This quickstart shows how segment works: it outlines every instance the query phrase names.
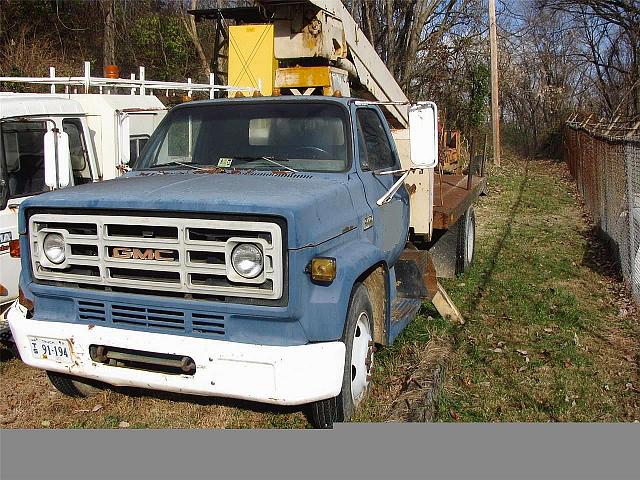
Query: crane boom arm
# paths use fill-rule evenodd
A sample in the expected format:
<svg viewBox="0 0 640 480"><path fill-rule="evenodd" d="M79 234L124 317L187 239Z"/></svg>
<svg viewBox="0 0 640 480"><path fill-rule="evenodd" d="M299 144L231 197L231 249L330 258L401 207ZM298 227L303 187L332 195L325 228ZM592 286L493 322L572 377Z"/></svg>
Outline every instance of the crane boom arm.
<svg viewBox="0 0 640 480"><path fill-rule="evenodd" d="M340 0L302 0L293 2L280 0L257 0L256 3L268 7L274 7L288 5L289 8L303 10L307 7L316 7L335 19L342 28L342 41L346 43L347 49L353 62L358 79L360 83L373 99L380 102L396 102L385 106L399 125L406 128L408 124L408 106L401 103L408 103L407 97L372 45L349 12L344 6ZM316 17L321 22L324 18L325 24L320 27L326 32L335 27L333 21L330 27L327 17L320 15ZM309 52L309 56L318 55L317 51ZM347 52L342 51L343 58ZM296 53L301 51L296 47Z"/></svg>

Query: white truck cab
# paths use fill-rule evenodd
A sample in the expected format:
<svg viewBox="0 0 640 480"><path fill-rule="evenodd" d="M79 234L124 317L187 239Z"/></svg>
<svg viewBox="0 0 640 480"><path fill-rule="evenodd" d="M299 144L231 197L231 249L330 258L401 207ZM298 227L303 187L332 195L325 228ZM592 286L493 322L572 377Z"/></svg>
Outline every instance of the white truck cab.
<svg viewBox="0 0 640 480"><path fill-rule="evenodd" d="M13 299L17 298L20 267L17 226L19 204L27 198L49 190L114 178L120 175L129 161L135 160L153 131L165 114L165 106L153 95L51 94L28 94L0 92L0 318ZM52 155L46 155L46 132L57 132L61 140ZM56 167L61 168L59 161L68 158L68 174L58 175ZM47 169L54 173L52 181L47 181Z"/></svg>

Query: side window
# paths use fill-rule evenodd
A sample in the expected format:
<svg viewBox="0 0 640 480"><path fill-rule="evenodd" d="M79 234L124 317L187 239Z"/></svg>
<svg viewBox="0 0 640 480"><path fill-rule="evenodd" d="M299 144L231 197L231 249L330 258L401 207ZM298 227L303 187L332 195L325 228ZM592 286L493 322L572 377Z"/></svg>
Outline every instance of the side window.
<svg viewBox="0 0 640 480"><path fill-rule="evenodd" d="M45 122L31 122L9 121L1 124L1 132L3 139L4 154L9 191L9 198L15 198L35 194L48 190L44 180L44 135L46 131Z"/></svg>
<svg viewBox="0 0 640 480"><path fill-rule="evenodd" d="M361 141L363 138L366 149L366 158L362 154L362 146L360 148L361 167L373 170L392 168L395 166L395 159L385 130L382 122L379 116L374 110L364 108L357 111L358 128Z"/></svg>
<svg viewBox="0 0 640 480"><path fill-rule="evenodd" d="M176 161L184 163L191 163L199 140L199 132L202 121L199 116L188 115L170 123L165 137L159 149L155 154L156 159L154 163L158 165L170 163Z"/></svg>
<svg viewBox="0 0 640 480"><path fill-rule="evenodd" d="M130 161L131 165L134 161L136 161L140 153L144 147L150 137L147 135L137 135L130 137Z"/></svg>
<svg viewBox="0 0 640 480"><path fill-rule="evenodd" d="M91 175L87 155L87 149L81 121L78 119L62 119L63 131L68 134L70 154L74 183L76 185L87 183L91 182Z"/></svg>

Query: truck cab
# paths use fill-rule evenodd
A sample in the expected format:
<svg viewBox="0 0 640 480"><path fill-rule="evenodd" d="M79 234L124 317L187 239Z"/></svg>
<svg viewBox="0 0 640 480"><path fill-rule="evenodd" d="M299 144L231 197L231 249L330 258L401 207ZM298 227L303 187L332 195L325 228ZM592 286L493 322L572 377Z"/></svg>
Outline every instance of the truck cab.
<svg viewBox="0 0 640 480"><path fill-rule="evenodd" d="M19 228L22 253L21 295L7 315L22 361L47 371L53 384L66 394L81 395L86 383L99 382L194 394L230 397L284 405L307 405L313 425L323 428L350 417L368 390L376 345L389 345L414 316L429 293L425 278L436 278L428 258L406 247L409 236L410 195L403 182L410 169L403 166L386 119L378 106L346 97L260 97L191 102L171 109L130 171L118 179L32 197L21 206ZM432 151L412 152L414 168L431 169L437 160L437 142L431 142ZM427 109L431 115L422 134L411 138L436 138L436 111Z"/></svg>
<svg viewBox="0 0 640 480"><path fill-rule="evenodd" d="M71 164L71 172L68 185L81 185L98 180L99 172L94 151L90 148L91 144L91 136L83 109L78 102L66 98L47 95L21 94L0 94L0 304L0 308L18 296L18 281L20 269L20 260L10 255L10 245L18 240L17 218L19 205L27 198L61 186L62 185L47 185L45 178L45 135L49 130L56 129L67 134Z"/></svg>

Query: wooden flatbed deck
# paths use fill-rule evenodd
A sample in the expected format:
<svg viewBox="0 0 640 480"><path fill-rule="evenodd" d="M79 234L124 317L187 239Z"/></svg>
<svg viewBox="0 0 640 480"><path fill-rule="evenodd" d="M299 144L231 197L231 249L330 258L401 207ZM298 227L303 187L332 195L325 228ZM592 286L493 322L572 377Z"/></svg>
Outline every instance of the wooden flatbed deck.
<svg viewBox="0 0 640 480"><path fill-rule="evenodd" d="M465 175L441 175L437 173L434 176L434 191L433 224L433 229L447 229L453 226L479 196L482 191L486 188L486 177L472 177L470 189L467 189L468 177Z"/></svg>

